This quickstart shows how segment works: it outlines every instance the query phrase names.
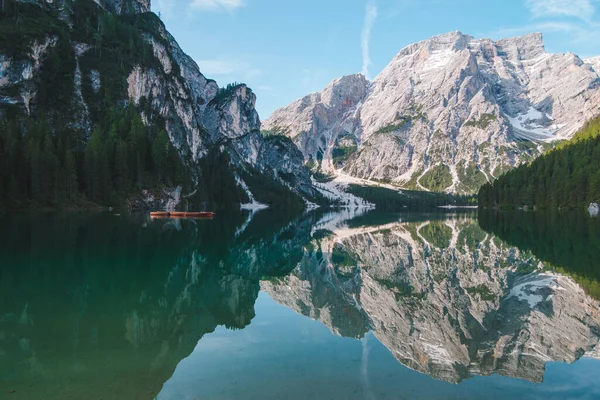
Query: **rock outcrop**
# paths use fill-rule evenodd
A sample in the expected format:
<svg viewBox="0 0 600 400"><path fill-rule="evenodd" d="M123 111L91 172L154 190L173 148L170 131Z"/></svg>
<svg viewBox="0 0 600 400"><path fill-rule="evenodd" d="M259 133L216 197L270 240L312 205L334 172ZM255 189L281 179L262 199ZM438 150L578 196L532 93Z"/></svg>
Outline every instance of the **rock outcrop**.
<svg viewBox="0 0 600 400"><path fill-rule="evenodd" d="M495 179L504 171L538 155L555 140L569 138L590 118L599 113L600 81L598 74L598 59L582 60L574 54L549 54L545 50L541 34L533 34L494 42L488 39L477 39L459 32L452 32L405 47L371 83L358 74L335 80L321 92L309 95L275 112L263 125L263 129L283 133L294 139L308 161L312 159L322 171L332 173L341 168L346 173L360 178L391 182L401 187L463 193L473 193L484 183Z"/></svg>

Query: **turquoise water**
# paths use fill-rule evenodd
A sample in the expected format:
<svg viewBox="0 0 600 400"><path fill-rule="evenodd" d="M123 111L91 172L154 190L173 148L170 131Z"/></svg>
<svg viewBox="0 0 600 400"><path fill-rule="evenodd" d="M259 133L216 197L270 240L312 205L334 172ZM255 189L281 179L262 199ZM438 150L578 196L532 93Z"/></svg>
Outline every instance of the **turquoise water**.
<svg viewBox="0 0 600 400"><path fill-rule="evenodd" d="M600 223L583 215L501 214L377 214L312 212L299 217L265 212L225 215L210 221L152 221L143 216L62 214L2 216L0 258L0 398L21 399L306 399L498 399L511 398L554 399L600 399L600 345L600 309L598 289Z"/></svg>
<svg viewBox="0 0 600 400"><path fill-rule="evenodd" d="M397 361L371 332L361 340L336 337L321 323L300 316L289 309L274 302L267 293L261 292L255 305L257 316L251 325L242 331L231 331L221 327L200 342L191 355L180 363L172 376L165 384L157 399L233 398L256 399L272 398L287 399L319 398L364 399L494 399L521 398L544 399L600 399L600 384L596 381L600 366L597 360L583 358L574 364L548 363L543 383L534 383L523 380L501 376L475 377L458 385L434 379L405 367Z"/></svg>

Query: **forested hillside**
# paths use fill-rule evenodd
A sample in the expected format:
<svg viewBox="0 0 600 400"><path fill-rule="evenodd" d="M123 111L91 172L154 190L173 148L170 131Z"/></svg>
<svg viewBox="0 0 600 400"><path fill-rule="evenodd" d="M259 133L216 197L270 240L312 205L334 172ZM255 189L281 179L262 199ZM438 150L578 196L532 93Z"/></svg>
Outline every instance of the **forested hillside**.
<svg viewBox="0 0 600 400"><path fill-rule="evenodd" d="M534 206L538 208L578 208L586 206L590 203L600 201L600 116L589 121L575 136L572 140L561 144L529 164L521 166L503 175L491 184L486 184L479 190L479 206L489 208L515 208L525 206Z"/></svg>
<svg viewBox="0 0 600 400"><path fill-rule="evenodd" d="M0 5L0 209L29 208L62 208L107 206L160 209L164 207L197 208L207 202L210 208L239 208L239 204L256 200L273 207L304 208L304 196L316 202L316 194L297 148L269 142L260 136L260 122L254 107L257 98L245 84L232 84L220 89L215 81L204 77L193 60L184 53L156 15L149 11L149 2L134 0L118 1L66 0L58 2L5 0Z"/></svg>
<svg viewBox="0 0 600 400"><path fill-rule="evenodd" d="M0 170L0 203L9 206L24 206L30 202L38 206L79 205L87 199L100 204L108 205L117 203L134 190L154 188L160 184L171 185L181 184L184 180L185 170L165 131L146 127L133 107L124 109L116 108L106 120L95 128L89 140L85 145L75 132L58 122L54 124L55 134L46 121L9 119L0 125L0 157L2 166Z"/></svg>

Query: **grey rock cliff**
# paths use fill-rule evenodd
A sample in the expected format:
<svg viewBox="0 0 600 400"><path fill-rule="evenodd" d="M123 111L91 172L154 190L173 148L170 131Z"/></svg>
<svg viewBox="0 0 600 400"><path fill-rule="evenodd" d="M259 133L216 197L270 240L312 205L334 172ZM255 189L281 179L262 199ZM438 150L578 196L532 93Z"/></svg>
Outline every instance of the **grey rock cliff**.
<svg viewBox="0 0 600 400"><path fill-rule="evenodd" d="M494 180L502 172L538 155L556 140L569 138L591 117L599 113L600 87L597 58L583 61L574 54L549 54L545 50L541 34L533 34L494 42L488 39L477 39L459 32L451 32L409 46L401 50L385 69L370 83L358 75L335 80L321 92L312 94L276 111L264 124L264 129L282 132L293 138L303 152L305 160L314 159L323 170L332 173L342 168L345 173L364 179L390 181L401 187L438 190L457 193L473 193L483 183ZM339 138L350 138L356 143L356 147L341 142ZM344 152L352 154L340 159L338 155Z"/></svg>

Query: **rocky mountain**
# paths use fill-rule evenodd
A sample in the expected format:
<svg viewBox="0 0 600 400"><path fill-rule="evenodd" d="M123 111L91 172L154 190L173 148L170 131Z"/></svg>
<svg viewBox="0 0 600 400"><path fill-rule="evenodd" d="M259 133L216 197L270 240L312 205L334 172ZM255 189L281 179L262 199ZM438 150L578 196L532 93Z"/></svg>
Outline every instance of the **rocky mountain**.
<svg viewBox="0 0 600 400"><path fill-rule="evenodd" d="M483 183L492 181L505 171L535 157L558 140L570 138L586 121L600 112L600 84L598 58L584 61L574 54L551 54L546 52L541 33L495 41L475 38L458 32L451 32L408 46L402 50L371 83L359 74L333 80L322 92L311 94L275 112L263 125L264 130L287 135L298 145L310 167L322 173L349 175L353 177L394 184L400 187L461 193L474 193Z"/></svg>
<svg viewBox="0 0 600 400"><path fill-rule="evenodd" d="M291 274L277 281L263 281L260 286L276 301L324 324L336 334L359 339L370 330L400 363L435 378L456 383L477 375L499 374L541 383L547 361L574 362L585 354L593 357L599 348L600 308L598 301L592 298L570 277L548 271L543 263L530 254L509 245L481 230L473 218L455 217L436 221L392 222L377 226L354 227L340 219L330 218L313 228L313 240L301 262Z"/></svg>
<svg viewBox="0 0 600 400"><path fill-rule="evenodd" d="M0 15L3 27L0 31L0 120L17 116L36 119L43 117L56 131L58 119L85 144L98 124L105 120L112 107L133 104L147 126L159 126L164 129L186 168L189 179L184 195L189 195L203 183L202 177L207 174L201 160L215 153L226 153L229 159L225 168L231 169L239 190L246 193L239 198L240 202L258 201L253 186L261 187L263 180L276 184L307 199L314 199L315 193L303 164L302 156L290 141L264 139L260 133L260 121L255 108L256 95L243 83L220 88L215 81L205 77L191 58L185 54L157 16L150 11L150 0L90 0L28 1L6 0ZM253 176L252 182L245 182L247 176Z"/></svg>

